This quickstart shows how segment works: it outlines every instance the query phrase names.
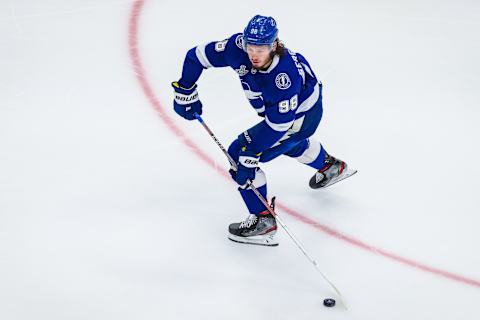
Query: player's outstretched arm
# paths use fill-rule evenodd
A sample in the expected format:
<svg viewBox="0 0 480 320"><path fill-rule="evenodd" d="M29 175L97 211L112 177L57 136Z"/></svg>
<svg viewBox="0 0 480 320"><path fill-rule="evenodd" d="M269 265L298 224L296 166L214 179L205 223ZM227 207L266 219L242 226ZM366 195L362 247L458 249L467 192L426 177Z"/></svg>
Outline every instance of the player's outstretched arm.
<svg viewBox="0 0 480 320"><path fill-rule="evenodd" d="M226 48L229 38L222 41L211 42L204 45L200 45L193 48L188 51L185 57L182 70L182 75L180 79L172 83L175 94L174 107L175 112L187 120L195 120L194 113L202 114L202 105L199 99L197 89L197 82L204 70L213 67L223 67L228 66L227 60L228 51Z"/></svg>

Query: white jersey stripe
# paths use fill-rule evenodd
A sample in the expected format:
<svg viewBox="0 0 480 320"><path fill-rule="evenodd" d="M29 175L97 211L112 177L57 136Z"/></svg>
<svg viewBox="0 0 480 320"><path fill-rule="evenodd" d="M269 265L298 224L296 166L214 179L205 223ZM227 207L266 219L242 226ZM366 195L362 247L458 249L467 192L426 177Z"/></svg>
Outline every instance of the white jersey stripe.
<svg viewBox="0 0 480 320"><path fill-rule="evenodd" d="M202 65L202 66L206 68L210 68L214 66L209 62L205 52L206 47L206 43L205 45L201 45L197 46L195 52L198 59Z"/></svg>
<svg viewBox="0 0 480 320"><path fill-rule="evenodd" d="M295 158L296 160L302 163L307 164L311 163L316 160L319 155L321 151L321 144L318 142L314 140L309 139L309 145L307 149L302 153L303 154Z"/></svg>
<svg viewBox="0 0 480 320"><path fill-rule="evenodd" d="M296 112L297 114L303 112L305 112L311 109L315 104L318 100L320 96L320 87L318 83L314 86L314 90L310 96L301 103Z"/></svg>
<svg viewBox="0 0 480 320"><path fill-rule="evenodd" d="M259 108L255 108L256 112L258 113L265 112L265 107L263 104L263 106Z"/></svg>
<svg viewBox="0 0 480 320"><path fill-rule="evenodd" d="M273 130L281 132L286 131L291 127L294 121L294 120L291 121L287 123L277 123L271 122L268 118L268 116L265 116L265 120L266 122Z"/></svg>

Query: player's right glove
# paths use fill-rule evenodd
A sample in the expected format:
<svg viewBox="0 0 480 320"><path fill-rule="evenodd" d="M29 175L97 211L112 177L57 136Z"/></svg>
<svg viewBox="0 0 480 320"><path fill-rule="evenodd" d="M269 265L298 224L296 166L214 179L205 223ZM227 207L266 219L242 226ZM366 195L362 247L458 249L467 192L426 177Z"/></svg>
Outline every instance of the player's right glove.
<svg viewBox="0 0 480 320"><path fill-rule="evenodd" d="M174 111L178 114L184 118L188 120L194 120L195 118L194 114L196 113L200 115L202 114L202 104L198 98L197 85L195 84L190 88L185 88L181 86L178 82L172 82L172 86L175 92L174 107Z"/></svg>
<svg viewBox="0 0 480 320"><path fill-rule="evenodd" d="M247 182L247 180L253 181L256 175L256 171L259 163L259 156L261 155L251 151L241 150L239 153L239 159L237 162L237 171L232 170L231 168L230 173L233 179L241 186L245 185Z"/></svg>

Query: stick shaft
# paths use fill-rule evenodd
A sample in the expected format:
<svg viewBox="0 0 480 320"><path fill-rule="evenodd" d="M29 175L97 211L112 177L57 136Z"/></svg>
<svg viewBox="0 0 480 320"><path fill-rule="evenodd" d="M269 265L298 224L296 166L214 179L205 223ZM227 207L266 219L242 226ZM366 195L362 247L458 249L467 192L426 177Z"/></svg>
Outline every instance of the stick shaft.
<svg viewBox="0 0 480 320"><path fill-rule="evenodd" d="M247 180L247 184L249 188L253 191L258 198L271 214L276 217L277 220L282 227L308 260L310 261L326 283L333 289L341 301L345 308L347 308L344 298L340 292L332 282L327 279L327 278L320 269L317 262L311 257L297 238L293 234L282 220L279 215L274 212L273 208L269 205L267 201L263 196L256 188L250 180ZM234 170L237 170L237 165L234 159L230 155L208 126L201 117L199 114L195 114L196 119L199 121L204 128L209 134L227 158Z"/></svg>

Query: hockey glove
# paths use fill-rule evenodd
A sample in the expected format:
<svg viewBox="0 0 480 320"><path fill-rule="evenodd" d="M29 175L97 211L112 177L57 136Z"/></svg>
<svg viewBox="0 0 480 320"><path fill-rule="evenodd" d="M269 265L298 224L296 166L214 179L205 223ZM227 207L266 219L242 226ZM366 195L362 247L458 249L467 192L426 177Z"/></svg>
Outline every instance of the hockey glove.
<svg viewBox="0 0 480 320"><path fill-rule="evenodd" d="M257 154L251 151L245 151L241 150L239 154L239 159L237 163L237 171L234 175L232 172L232 176L235 175L234 178L238 184L242 186L246 184L248 180L253 181L255 178L256 170L258 166L260 154Z"/></svg>
<svg viewBox="0 0 480 320"><path fill-rule="evenodd" d="M195 118L194 114L196 113L200 115L202 114L202 104L198 97L198 93L196 89L197 85L195 84L190 88L185 88L181 86L178 82L173 82L172 86L175 92L174 107L174 111L178 114L184 118L188 120L194 120Z"/></svg>

